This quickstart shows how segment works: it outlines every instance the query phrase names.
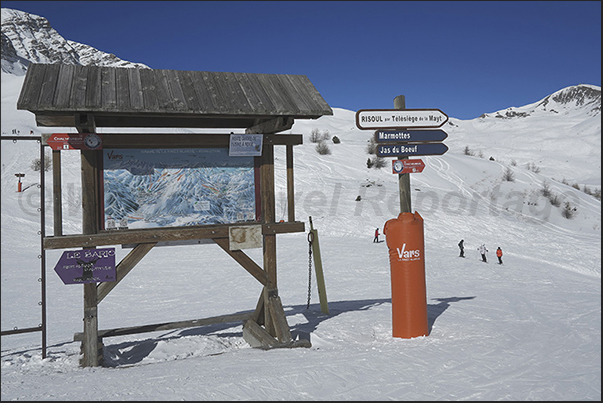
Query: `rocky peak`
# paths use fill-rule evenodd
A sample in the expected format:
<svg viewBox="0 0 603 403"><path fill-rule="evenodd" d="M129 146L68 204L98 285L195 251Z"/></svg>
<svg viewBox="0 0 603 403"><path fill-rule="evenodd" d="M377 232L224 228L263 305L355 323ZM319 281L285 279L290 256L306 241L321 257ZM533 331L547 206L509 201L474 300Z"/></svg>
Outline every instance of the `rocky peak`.
<svg viewBox="0 0 603 403"><path fill-rule="evenodd" d="M142 64L124 61L113 55L98 50L90 46L77 43L65 39L55 30L51 26L47 19L36 15L12 9L1 8L2 26L2 71L11 74L20 75L25 74L27 67L30 63L62 63L67 64L147 68L149 67Z"/></svg>

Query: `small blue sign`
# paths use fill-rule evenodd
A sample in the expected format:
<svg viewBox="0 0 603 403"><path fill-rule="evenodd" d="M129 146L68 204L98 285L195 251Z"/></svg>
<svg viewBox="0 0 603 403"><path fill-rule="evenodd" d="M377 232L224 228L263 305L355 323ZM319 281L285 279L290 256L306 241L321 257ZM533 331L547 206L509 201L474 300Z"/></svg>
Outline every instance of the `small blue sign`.
<svg viewBox="0 0 603 403"><path fill-rule="evenodd" d="M377 150L377 155L381 157L413 156L438 155L442 155L448 151L448 147L442 143L421 143L419 144L402 144L382 145L378 145Z"/></svg>

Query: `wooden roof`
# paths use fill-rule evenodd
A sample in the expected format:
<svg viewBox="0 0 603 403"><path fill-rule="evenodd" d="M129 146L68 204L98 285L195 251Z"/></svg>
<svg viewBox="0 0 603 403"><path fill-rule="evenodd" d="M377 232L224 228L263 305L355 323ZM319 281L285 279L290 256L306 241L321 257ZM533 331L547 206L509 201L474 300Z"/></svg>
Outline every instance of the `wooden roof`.
<svg viewBox="0 0 603 403"><path fill-rule="evenodd" d="M17 104L17 109L27 110L35 114L38 126L57 127L75 126L75 115L93 115L96 127L169 127L206 128L249 128L277 118L294 119L315 119L321 116L334 114L330 107L305 75L264 74L166 70L86 66L59 64L30 64Z"/></svg>

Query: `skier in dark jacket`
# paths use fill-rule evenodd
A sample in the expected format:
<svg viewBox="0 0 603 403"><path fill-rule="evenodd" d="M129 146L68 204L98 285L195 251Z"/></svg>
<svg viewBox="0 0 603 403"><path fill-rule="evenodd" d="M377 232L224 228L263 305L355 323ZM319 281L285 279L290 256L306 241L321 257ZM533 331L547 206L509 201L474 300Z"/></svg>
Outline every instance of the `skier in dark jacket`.
<svg viewBox="0 0 603 403"><path fill-rule="evenodd" d="M462 239L458 244L458 245L460 249L460 253L459 257L465 257L464 254L464 240Z"/></svg>

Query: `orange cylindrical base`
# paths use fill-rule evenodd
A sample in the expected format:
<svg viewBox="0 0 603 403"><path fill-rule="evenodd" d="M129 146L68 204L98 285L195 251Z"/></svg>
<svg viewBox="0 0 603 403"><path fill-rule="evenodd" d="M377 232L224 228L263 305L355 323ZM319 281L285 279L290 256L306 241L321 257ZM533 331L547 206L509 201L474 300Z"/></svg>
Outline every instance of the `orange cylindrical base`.
<svg viewBox="0 0 603 403"><path fill-rule="evenodd" d="M423 220L418 212L410 213L399 213L398 218L387 221L384 227L384 232L389 250L392 297L392 323L393 337L408 338L428 335L427 307L424 250L424 231Z"/></svg>
<svg viewBox="0 0 603 403"><path fill-rule="evenodd" d="M18 192L22 192L22 183L20 182L18 182Z"/></svg>

